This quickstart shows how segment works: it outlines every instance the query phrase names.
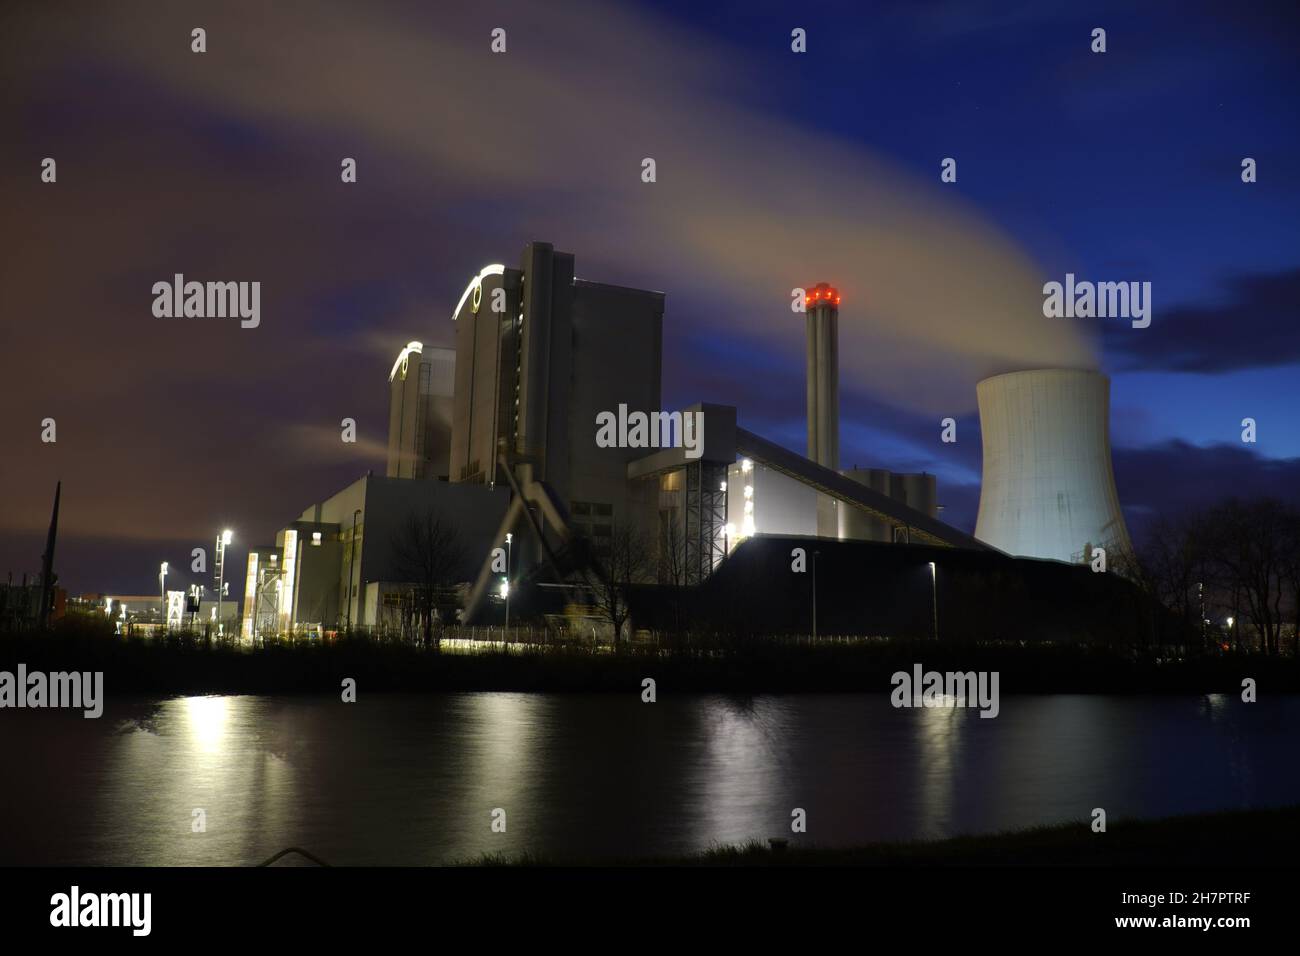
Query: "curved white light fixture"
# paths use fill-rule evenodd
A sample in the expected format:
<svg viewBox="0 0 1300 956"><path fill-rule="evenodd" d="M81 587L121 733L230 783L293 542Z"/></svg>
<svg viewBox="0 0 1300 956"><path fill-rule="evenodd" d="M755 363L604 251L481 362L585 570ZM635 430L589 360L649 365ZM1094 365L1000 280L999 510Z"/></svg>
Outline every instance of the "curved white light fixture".
<svg viewBox="0 0 1300 956"><path fill-rule="evenodd" d="M467 286L452 314L452 320L454 321L468 298L480 286L483 279L491 275L502 275L505 270L504 264L491 264L484 267L478 275L473 278Z"/></svg>
<svg viewBox="0 0 1300 956"><path fill-rule="evenodd" d="M400 352L390 373L389 381L392 383L400 366L404 373L409 359L409 355L413 352L418 353L422 353L422 343L417 341L412 341Z"/></svg>

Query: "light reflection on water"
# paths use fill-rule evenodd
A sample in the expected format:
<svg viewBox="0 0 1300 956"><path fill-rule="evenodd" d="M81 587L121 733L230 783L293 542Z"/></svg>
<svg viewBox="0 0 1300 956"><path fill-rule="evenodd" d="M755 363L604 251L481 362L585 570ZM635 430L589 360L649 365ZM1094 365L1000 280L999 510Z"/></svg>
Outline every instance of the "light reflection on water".
<svg viewBox="0 0 1300 956"><path fill-rule="evenodd" d="M779 835L829 846L994 831L1088 817L1092 807L1105 807L1111 819L1300 802L1300 777L1289 732L1300 717L1300 696L1245 704L1232 696L1147 698L1064 696L1004 697L998 719L979 719L977 709L893 709L886 695L791 695L747 699L698 696L642 704L638 695L372 695L350 705L333 698L209 697L110 703L98 722L57 711L8 711L0 715L0 749L11 772L0 796L0 863L249 865L294 844L337 864L432 864L471 859L485 852L588 859L681 854L718 844ZM807 810L808 834L790 834L791 810ZM492 810L506 810L506 833L491 832ZM205 811L206 832L192 832L194 809Z"/></svg>

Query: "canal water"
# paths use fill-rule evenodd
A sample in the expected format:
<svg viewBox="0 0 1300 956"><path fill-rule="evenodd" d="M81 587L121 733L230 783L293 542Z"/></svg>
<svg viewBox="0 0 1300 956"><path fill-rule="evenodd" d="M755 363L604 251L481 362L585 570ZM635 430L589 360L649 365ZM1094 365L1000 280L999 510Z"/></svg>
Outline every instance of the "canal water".
<svg viewBox="0 0 1300 956"><path fill-rule="evenodd" d="M1300 803L1299 696L1245 704L1235 697L1003 696L998 718L982 720L975 709L893 709L887 695L691 696L644 704L635 693L582 695L487 693L365 696L352 705L336 698L238 696L109 701L98 721L63 711L0 712L0 753L5 769L0 796L0 864L250 865L294 845L335 864L448 864L495 852L593 860L683 854L719 844L781 836L833 847L886 839L932 838L1088 819L1094 807L1105 807L1109 820ZM807 834L789 831L794 808L806 812ZM497 810L504 811L505 833L491 827Z"/></svg>

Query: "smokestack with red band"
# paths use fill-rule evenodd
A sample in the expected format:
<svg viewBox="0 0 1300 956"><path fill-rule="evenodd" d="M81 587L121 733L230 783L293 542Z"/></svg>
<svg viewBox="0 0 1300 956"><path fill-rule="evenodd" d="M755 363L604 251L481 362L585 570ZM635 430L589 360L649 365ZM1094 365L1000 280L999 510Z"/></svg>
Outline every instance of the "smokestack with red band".
<svg viewBox="0 0 1300 956"><path fill-rule="evenodd" d="M820 283L806 293L805 303L807 330L807 397L808 459L833 470L838 470L838 419L838 308L841 300L838 291L826 283Z"/></svg>

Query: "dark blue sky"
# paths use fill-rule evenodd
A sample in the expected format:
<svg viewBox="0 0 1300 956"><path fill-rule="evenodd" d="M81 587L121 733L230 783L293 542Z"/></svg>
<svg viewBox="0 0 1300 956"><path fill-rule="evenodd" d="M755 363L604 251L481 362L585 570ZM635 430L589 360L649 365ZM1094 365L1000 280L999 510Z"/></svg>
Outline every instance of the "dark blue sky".
<svg viewBox="0 0 1300 956"><path fill-rule="evenodd" d="M0 344L9 358L0 423L0 571L36 569L53 480L65 480L63 574L73 589L151 591L159 559L178 564L223 525L237 529L236 555L382 460L387 368L406 340L450 344L450 311L469 277L488 261L515 262L525 241L542 238L576 254L579 276L665 291L665 403L732 402L748 428L803 450L802 324L788 310L790 287L830 280L846 293L842 316L842 462L938 473L945 519L973 529L981 464L974 382L998 370L1097 361L1113 378L1113 441L1120 498L1136 532L1148 516L1237 495L1300 495L1300 246L1299 19L1296 3L490 3L458 8L426 3L125 3L0 10L0 181L6 310ZM264 319L259 330L159 321L149 313L151 283L179 271L198 277L262 280ZM1069 273L1095 280L1152 282L1153 323L1142 331L1116 320L1042 318L1040 283ZM60 442L41 446L33 422L56 416ZM357 418L362 442L340 446L337 422ZM359 183L339 185L341 156L359 158ZM958 444L938 442L940 417L959 419ZM58 157L58 185L39 183L39 160ZM510 52L493 56L488 32L506 26ZM1259 420L1258 445L1239 442L1242 417ZM659 182L640 183L641 157L658 158ZM190 53L189 30L208 29L209 53ZM958 182L939 183L939 161L957 158ZM808 30L808 54L790 53L792 28ZM1257 159L1259 182L1241 183L1240 160ZM1107 53L1089 51L1092 28L1107 29Z"/></svg>

